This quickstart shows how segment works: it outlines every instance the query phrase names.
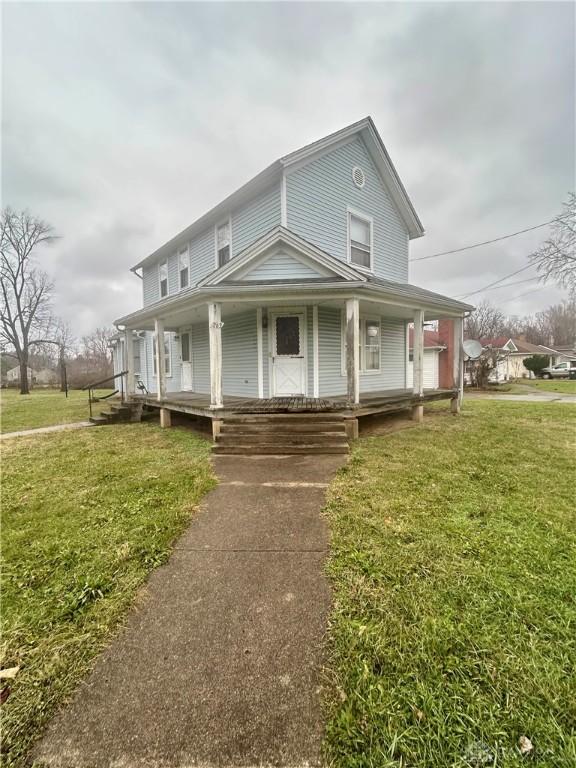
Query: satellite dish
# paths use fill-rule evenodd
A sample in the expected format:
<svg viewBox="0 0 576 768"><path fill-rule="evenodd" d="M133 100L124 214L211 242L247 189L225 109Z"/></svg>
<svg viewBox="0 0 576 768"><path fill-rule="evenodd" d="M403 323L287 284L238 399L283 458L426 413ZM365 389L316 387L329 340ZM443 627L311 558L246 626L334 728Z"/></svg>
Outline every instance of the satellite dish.
<svg viewBox="0 0 576 768"><path fill-rule="evenodd" d="M470 360L474 360L478 359L481 355L483 347L481 343L478 340L471 339L463 341L463 349L465 357Z"/></svg>

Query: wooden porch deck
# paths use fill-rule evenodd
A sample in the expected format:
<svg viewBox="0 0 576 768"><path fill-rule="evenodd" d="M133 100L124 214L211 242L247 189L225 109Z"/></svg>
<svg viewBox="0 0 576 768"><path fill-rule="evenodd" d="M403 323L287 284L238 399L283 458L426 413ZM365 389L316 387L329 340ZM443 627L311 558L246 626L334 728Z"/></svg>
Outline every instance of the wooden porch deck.
<svg viewBox="0 0 576 768"><path fill-rule="evenodd" d="M133 399L151 407L215 419L223 419L232 415L247 414L308 414L337 413L346 418L353 418L380 413L390 413L436 400L451 399L457 395L457 391L449 389L427 389L421 397L406 389L396 389L362 394L359 405L349 407L345 395L328 398L313 398L301 396L261 399L224 395L224 405L222 409L210 409L210 395L183 391L170 393L163 400L158 400L154 394L135 395Z"/></svg>

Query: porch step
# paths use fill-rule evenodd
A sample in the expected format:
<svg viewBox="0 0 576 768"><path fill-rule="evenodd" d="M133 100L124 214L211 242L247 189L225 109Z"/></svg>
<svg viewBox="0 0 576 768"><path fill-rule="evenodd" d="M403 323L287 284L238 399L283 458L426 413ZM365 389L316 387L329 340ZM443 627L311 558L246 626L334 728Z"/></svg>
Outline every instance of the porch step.
<svg viewBox="0 0 576 768"><path fill-rule="evenodd" d="M338 454L347 453L349 449L344 420L333 415L311 413L294 415L290 414L250 414L234 415L225 419L221 426L220 433L215 437L214 453L219 454L244 455L266 454L273 455L308 454Z"/></svg>
<svg viewBox="0 0 576 768"><path fill-rule="evenodd" d="M331 445L321 444L312 444L283 446L277 445L255 445L251 444L245 445L237 444L230 446L225 446L217 444L213 447L213 453L220 455L291 455L302 454L306 455L321 454L344 454L349 452L349 448L348 443L344 443Z"/></svg>
<svg viewBox="0 0 576 768"><path fill-rule="evenodd" d="M338 421L327 421L308 423L302 423L298 422L289 424L282 423L274 426L279 430L286 434L299 434L316 433L320 432L323 434L345 434L345 429L342 420ZM228 435L246 434L260 435L265 434L270 431L269 425L265 423L229 423L227 419L221 427L221 433Z"/></svg>
<svg viewBox="0 0 576 768"><path fill-rule="evenodd" d="M139 403L121 402L123 403L111 405L109 410L101 412L99 415L90 417L89 421L98 426L123 422L141 421L143 414L143 406Z"/></svg>

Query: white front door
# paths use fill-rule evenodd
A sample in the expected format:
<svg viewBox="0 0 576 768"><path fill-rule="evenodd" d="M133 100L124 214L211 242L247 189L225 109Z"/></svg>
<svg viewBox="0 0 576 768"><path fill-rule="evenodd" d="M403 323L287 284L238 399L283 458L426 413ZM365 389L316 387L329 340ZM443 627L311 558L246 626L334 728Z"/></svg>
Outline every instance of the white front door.
<svg viewBox="0 0 576 768"><path fill-rule="evenodd" d="M181 389L184 391L192 391L193 387L192 366L192 354L191 333L188 331L180 333L181 355Z"/></svg>
<svg viewBox="0 0 576 768"><path fill-rule="evenodd" d="M272 314L272 395L277 397L303 395L305 391L305 340L303 332L304 324L304 313L293 312Z"/></svg>

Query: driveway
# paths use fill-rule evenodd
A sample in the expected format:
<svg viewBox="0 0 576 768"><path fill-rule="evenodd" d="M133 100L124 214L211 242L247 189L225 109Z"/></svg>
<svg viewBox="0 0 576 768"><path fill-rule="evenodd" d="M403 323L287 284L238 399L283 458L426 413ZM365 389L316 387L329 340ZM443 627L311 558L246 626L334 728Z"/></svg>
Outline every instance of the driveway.
<svg viewBox="0 0 576 768"><path fill-rule="evenodd" d="M72 768L174 768L200 766L319 765L323 733L320 694L323 637L331 598L323 570L328 544L327 527L320 514L326 487L344 460L338 456L239 457L222 455L214 461L221 484L206 497L204 505L180 540L168 564L154 573L125 627L99 659L91 676L80 688L70 706L57 715L33 755L42 765Z"/></svg>

